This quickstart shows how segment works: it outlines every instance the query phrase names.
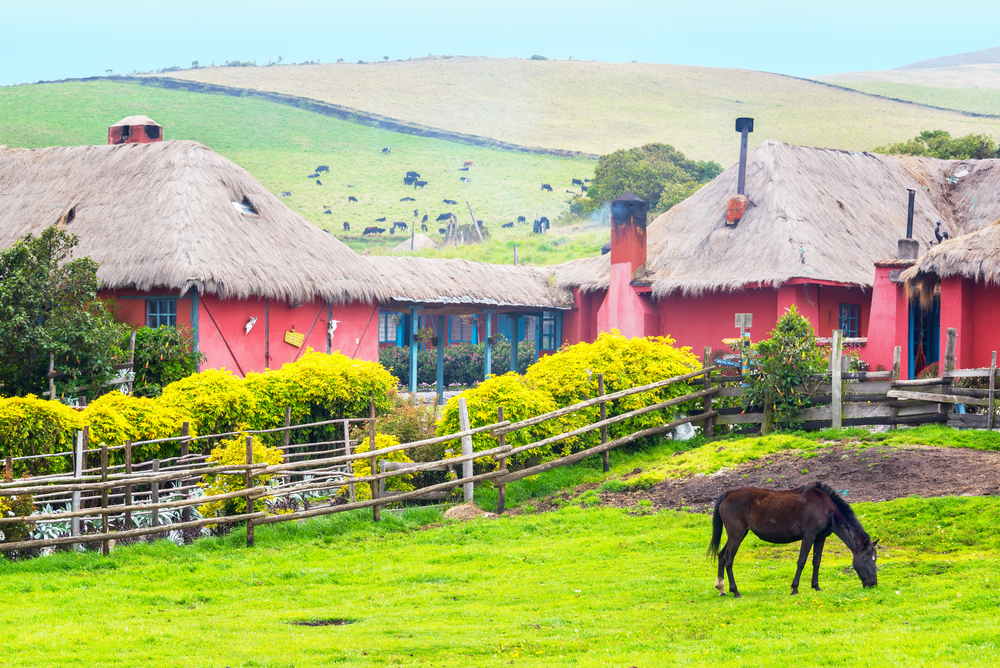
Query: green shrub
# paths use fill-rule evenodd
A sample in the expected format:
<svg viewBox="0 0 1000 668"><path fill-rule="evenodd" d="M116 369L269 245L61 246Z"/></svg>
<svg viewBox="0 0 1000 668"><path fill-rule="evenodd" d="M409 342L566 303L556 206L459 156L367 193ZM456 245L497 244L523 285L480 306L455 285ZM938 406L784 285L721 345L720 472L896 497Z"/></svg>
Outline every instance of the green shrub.
<svg viewBox="0 0 1000 668"><path fill-rule="evenodd" d="M218 446L213 449L206 463L211 466L246 464L246 435L240 434L234 438L221 440ZM245 476L241 474L205 474L200 485L208 496L224 494L245 489ZM210 502L199 507L201 514L206 517L215 517L236 515L245 513L247 508L247 497L236 498ZM281 464L283 460L282 452L275 448L269 448L255 438L253 445L253 463ZM273 476L266 474L254 477L254 486L265 486ZM264 498L259 498L254 501L254 513L265 510Z"/></svg>
<svg viewBox="0 0 1000 668"><path fill-rule="evenodd" d="M198 434L226 433L251 428L256 410L256 400L241 380L225 369L204 371L167 385L158 401L163 406L177 411L191 422L191 427Z"/></svg>
<svg viewBox="0 0 1000 668"><path fill-rule="evenodd" d="M553 398L557 407L565 407L597 396L598 373L604 373L605 390L607 394L685 374L700 367L700 361L686 348L677 348L670 337L626 338L614 329L611 333L602 333L594 343L585 342L564 348L554 355L545 357L528 369L525 378ZM695 388L689 383L681 382L652 391L629 396L607 404L607 416L612 417L692 392ZM613 425L609 429L609 438L613 439L669 422L679 413L690 410L690 406L681 405L639 416ZM597 405L566 416L572 428L597 421L600 410ZM578 437L571 445L573 450L587 449L599 443L600 433L596 430Z"/></svg>
<svg viewBox="0 0 1000 668"><path fill-rule="evenodd" d="M443 365L445 386L472 387L483 381L485 373L485 342L475 345L462 343L445 347ZM409 385L409 347L390 346L379 350L379 361L397 380L398 384ZM418 385L436 385L436 349L418 351ZM509 370L511 349L510 342L502 338L491 348L492 368L494 372L504 373ZM534 341L521 341L518 347L518 369L522 375L535 360Z"/></svg>
<svg viewBox="0 0 1000 668"><path fill-rule="evenodd" d="M102 396L87 406L82 415L85 424L90 427L90 442L96 446L103 442L110 446L123 444L126 440L141 441L180 436L182 424L185 420L183 412L179 409L151 399L128 396L118 392L112 392ZM157 457L161 458L174 456L179 453L179 442L138 445L133 449L133 461L144 461ZM113 463L123 462L124 458L123 451L117 450L110 453ZM196 434L190 430L190 436Z"/></svg>
<svg viewBox="0 0 1000 668"><path fill-rule="evenodd" d="M136 330L134 368L135 379L132 390L134 395L140 397L156 397L160 395L164 386L187 377L195 373L197 365L205 360L204 354L193 352L193 331L184 327L161 326L157 328L142 327Z"/></svg>
<svg viewBox="0 0 1000 668"><path fill-rule="evenodd" d="M514 422L555 410L557 406L549 394L535 387L530 379L511 373L492 377L473 389L467 390L447 402L442 411L437 428L438 435L460 432L458 404L460 397L465 397L468 409L471 428L496 423L498 414L497 409L502 405L505 419ZM564 424L560 421L549 421L507 435L507 444L516 447L544 439L557 433ZM550 455L557 446L561 453L562 443L524 452L513 458L513 464L521 464L532 457ZM472 436L474 450L489 449L498 446L498 439L486 432ZM446 444L454 450L460 452L460 440Z"/></svg>
<svg viewBox="0 0 1000 668"><path fill-rule="evenodd" d="M0 398L0 456L10 456L15 457L72 451L75 432L83 428L83 419L79 412L57 401L44 401L33 395L16 398ZM68 457L15 461L14 474L19 476L25 473L32 475L42 475L70 470L72 460Z"/></svg>
<svg viewBox="0 0 1000 668"><path fill-rule="evenodd" d="M412 491L414 487L411 482L415 474L404 474L386 479L385 490L403 492ZM360 477L371 475L370 459L359 459L351 462L354 475ZM375 442L377 450L401 444L399 440L390 435L376 433ZM404 450L397 450L387 455L381 456L379 460L408 463L412 461ZM370 483L360 483L355 486L355 500L366 500L371 498ZM354 453L365 453L370 451L370 439L366 437L355 448ZM338 493L346 497L348 490L344 486Z"/></svg>

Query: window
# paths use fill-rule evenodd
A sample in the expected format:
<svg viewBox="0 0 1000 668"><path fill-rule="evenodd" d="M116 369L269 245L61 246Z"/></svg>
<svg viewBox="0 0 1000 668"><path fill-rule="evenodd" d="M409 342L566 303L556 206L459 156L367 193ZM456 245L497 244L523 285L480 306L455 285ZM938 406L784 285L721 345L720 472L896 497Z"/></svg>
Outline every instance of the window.
<svg viewBox="0 0 1000 668"><path fill-rule="evenodd" d="M844 337L859 337L859 306L855 304L839 304L839 327L843 332Z"/></svg>
<svg viewBox="0 0 1000 668"><path fill-rule="evenodd" d="M558 343L556 323L556 314L552 312L544 312L542 316L541 331L541 349L546 351L558 349Z"/></svg>
<svg viewBox="0 0 1000 668"><path fill-rule="evenodd" d="M449 316L449 343L456 343L462 342L469 343L473 343L473 333L476 323L474 316Z"/></svg>
<svg viewBox="0 0 1000 668"><path fill-rule="evenodd" d="M253 204L245 197L240 202L230 201L235 210L243 215L258 216L259 212Z"/></svg>
<svg viewBox="0 0 1000 668"><path fill-rule="evenodd" d="M147 300L147 326L153 328L157 328L161 326L176 326L177 322L177 301L173 299L165 300Z"/></svg>
<svg viewBox="0 0 1000 668"><path fill-rule="evenodd" d="M523 316L523 340L534 344L536 341L536 330L538 318L535 316Z"/></svg>
<svg viewBox="0 0 1000 668"><path fill-rule="evenodd" d="M397 343L397 328L400 321L400 317L398 313L390 311L379 311L379 328L378 332L379 338L379 343Z"/></svg>

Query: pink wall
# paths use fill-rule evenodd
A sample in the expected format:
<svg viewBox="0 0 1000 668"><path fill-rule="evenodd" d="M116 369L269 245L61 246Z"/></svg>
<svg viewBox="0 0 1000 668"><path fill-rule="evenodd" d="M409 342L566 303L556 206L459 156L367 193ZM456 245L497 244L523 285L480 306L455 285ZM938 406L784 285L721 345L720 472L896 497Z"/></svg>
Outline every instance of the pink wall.
<svg viewBox="0 0 1000 668"><path fill-rule="evenodd" d="M976 308L975 317L972 321L974 345L971 367L990 367L993 351L1000 351L1000 308L995 307L1000 304L1000 286L987 286L983 281L972 284L973 303ZM957 342L961 343L961 336ZM969 284L972 280L966 279Z"/></svg>
<svg viewBox="0 0 1000 668"><path fill-rule="evenodd" d="M975 304L973 281L955 276L941 280L940 350L940 369L943 370L946 357L947 335L948 327L957 329L956 352L956 368L973 368L974 351L977 344L975 333L973 316ZM987 307L988 302L984 302L983 306ZM986 365L990 364L988 359Z"/></svg>
<svg viewBox="0 0 1000 668"><path fill-rule="evenodd" d="M872 292L867 331L868 342L862 353L863 359L868 362L873 370L880 366L885 370L892 370L894 346L901 347L901 361L900 376L902 380L908 378L908 301L905 290L902 284L891 282L890 272L901 268L896 265L876 265L874 287Z"/></svg>
<svg viewBox="0 0 1000 668"><path fill-rule="evenodd" d="M100 290L99 297L107 302L113 313L122 321L136 328L146 326L146 300L159 296L164 297L176 297L179 293L175 290L155 290L148 292L125 289L121 290ZM177 300L177 324L187 327L191 327L191 300L190 295Z"/></svg>
<svg viewBox="0 0 1000 668"><path fill-rule="evenodd" d="M737 338L740 330L734 326L735 313L753 313L753 323L749 331L753 342L758 341L774 328L777 318L777 291L771 288L760 288L739 292L719 292L705 293L697 297L685 297L673 296L659 300L660 320L660 335L670 335L680 346L690 346L695 354L700 358L706 345L715 349L727 347L722 342L722 338Z"/></svg>

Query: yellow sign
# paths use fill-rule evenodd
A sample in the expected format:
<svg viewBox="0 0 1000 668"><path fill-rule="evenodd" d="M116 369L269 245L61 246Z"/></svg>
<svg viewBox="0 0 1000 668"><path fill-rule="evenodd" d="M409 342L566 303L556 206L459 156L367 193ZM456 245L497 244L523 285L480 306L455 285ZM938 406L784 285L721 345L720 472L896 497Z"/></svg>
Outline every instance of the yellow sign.
<svg viewBox="0 0 1000 668"><path fill-rule="evenodd" d="M296 347L301 348L304 342L305 334L292 330L290 331L286 331L284 337L285 342Z"/></svg>

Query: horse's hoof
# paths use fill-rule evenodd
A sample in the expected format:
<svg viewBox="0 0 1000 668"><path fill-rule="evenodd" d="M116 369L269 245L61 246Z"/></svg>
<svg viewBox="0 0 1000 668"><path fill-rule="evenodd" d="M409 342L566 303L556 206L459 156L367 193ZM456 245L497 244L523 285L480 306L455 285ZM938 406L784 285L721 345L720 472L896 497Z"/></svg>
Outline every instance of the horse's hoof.
<svg viewBox="0 0 1000 668"><path fill-rule="evenodd" d="M724 591L720 591L719 594L719 596L726 596L726 592Z"/></svg>
<svg viewBox="0 0 1000 668"><path fill-rule="evenodd" d="M797 589L793 589L791 592L791 595L798 595L798 593L799 593Z"/></svg>
<svg viewBox="0 0 1000 668"><path fill-rule="evenodd" d="M818 592L823 590L819 587L817 586L812 588L814 589L814 590Z"/></svg>
<svg viewBox="0 0 1000 668"><path fill-rule="evenodd" d="M742 595L737 592L734 592L734 597L739 599L742 598Z"/></svg>

